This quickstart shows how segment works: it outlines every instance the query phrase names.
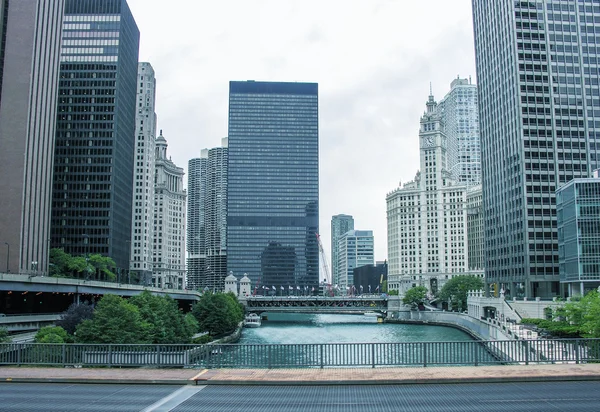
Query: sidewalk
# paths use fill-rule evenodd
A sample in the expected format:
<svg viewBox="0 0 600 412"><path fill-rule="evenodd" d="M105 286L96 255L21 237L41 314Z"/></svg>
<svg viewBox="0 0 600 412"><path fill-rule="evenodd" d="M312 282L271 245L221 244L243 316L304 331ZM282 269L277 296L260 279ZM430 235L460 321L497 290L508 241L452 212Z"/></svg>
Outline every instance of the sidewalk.
<svg viewBox="0 0 600 412"><path fill-rule="evenodd" d="M75 368L0 367L0 382L76 383L162 384L185 385L309 385L421 384L430 383L516 382L584 380L600 380L600 364L562 364L554 365L455 367L394 368L301 369L187 369Z"/></svg>

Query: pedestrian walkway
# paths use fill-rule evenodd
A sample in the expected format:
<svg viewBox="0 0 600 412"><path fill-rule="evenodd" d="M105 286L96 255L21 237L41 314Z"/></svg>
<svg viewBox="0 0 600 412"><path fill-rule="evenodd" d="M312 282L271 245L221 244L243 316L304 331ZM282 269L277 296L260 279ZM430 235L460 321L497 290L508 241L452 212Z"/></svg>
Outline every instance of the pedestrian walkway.
<svg viewBox="0 0 600 412"><path fill-rule="evenodd" d="M559 365L523 365L460 367L394 368L300 369L160 369L138 368L76 368L0 367L0 382L34 382L154 384L251 385L332 385L399 384L498 382L515 382L583 380L600 380L600 364L563 364Z"/></svg>

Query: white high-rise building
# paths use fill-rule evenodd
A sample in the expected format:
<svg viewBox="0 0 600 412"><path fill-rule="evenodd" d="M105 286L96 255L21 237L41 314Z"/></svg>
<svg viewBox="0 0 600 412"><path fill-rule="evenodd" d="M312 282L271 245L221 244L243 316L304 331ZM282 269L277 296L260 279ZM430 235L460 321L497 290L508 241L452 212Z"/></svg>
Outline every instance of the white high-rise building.
<svg viewBox="0 0 600 412"><path fill-rule="evenodd" d="M345 233L351 230L354 230L354 220L352 216L343 214L332 216L331 223L331 259L332 281L335 285L340 283L340 275L338 255L338 243L341 236Z"/></svg>
<svg viewBox="0 0 600 412"><path fill-rule="evenodd" d="M227 235L227 192L228 138L223 138L221 147L201 150L201 158L191 159L188 164L188 229L187 250L188 254L187 279L188 289L198 290L223 291L227 274Z"/></svg>
<svg viewBox="0 0 600 412"><path fill-rule="evenodd" d="M469 186L481 184L481 165L480 142L478 114L477 85L471 83L471 79L463 79L457 78L451 82L451 90L437 106L441 116L445 134L447 139L447 159L448 169L453 179L458 183Z"/></svg>
<svg viewBox="0 0 600 412"><path fill-rule="evenodd" d="M351 230L339 236L337 256L339 270L337 287L344 293L352 294L356 291L352 289L354 284L353 275L353 270L358 267L374 264L374 239L372 230Z"/></svg>
<svg viewBox="0 0 600 412"><path fill-rule="evenodd" d="M183 178L184 172L183 168L177 167L167 156L167 143L161 132L156 139L156 156L155 163L156 169L154 191L154 231L153 254L153 277L152 282L154 287L177 289L182 289L186 286L185 275L185 245L186 223L186 191L183 187Z"/></svg>
<svg viewBox="0 0 600 412"><path fill-rule="evenodd" d="M425 286L432 292L436 292L449 279L455 275L468 273L468 267L466 186L458 184L452 179L447 164L447 142L441 113L431 94L426 105L427 109L420 121L420 162L421 168L414 180L387 194L388 254L388 290L399 290L401 294L415 286Z"/></svg>
<svg viewBox="0 0 600 412"><path fill-rule="evenodd" d="M134 189L132 203L132 226L130 258L129 270L138 274L143 284L148 285L152 277L153 267L153 256L154 226L152 221L154 217L154 203L155 147L156 125L157 119L155 111L155 104L156 82L154 69L149 62L139 62L138 67L138 81L136 104L136 127L135 136L136 146L134 162Z"/></svg>

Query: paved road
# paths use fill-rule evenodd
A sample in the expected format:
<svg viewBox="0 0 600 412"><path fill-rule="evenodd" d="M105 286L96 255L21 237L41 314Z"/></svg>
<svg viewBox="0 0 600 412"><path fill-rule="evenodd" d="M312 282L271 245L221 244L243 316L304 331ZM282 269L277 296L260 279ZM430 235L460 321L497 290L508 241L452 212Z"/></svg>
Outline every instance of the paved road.
<svg viewBox="0 0 600 412"><path fill-rule="evenodd" d="M561 411L598 412L600 403L600 385L596 382L532 382L528 383L481 383L459 384L332 386L239 386L216 385L209 386L70 384L0 383L0 411L20 412L93 411L127 412L132 411L154 412L163 411L184 412L188 411L301 412L337 411L342 412L385 412L389 411L426 412L502 412L506 411L549 412Z"/></svg>

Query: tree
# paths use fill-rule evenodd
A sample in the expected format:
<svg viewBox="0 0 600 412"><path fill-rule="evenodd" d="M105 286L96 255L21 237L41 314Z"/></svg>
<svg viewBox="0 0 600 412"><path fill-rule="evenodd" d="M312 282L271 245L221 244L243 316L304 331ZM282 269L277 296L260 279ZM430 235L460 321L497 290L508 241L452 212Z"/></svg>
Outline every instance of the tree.
<svg viewBox="0 0 600 412"><path fill-rule="evenodd" d="M0 327L0 343L7 343L11 342L11 339L6 328L2 327Z"/></svg>
<svg viewBox="0 0 600 412"><path fill-rule="evenodd" d="M130 303L138 307L142 320L149 325L149 338L152 343L162 344L179 343L189 343L193 334L197 332L197 324L190 323L179 309L176 301L168 296L155 296L146 290L139 295L135 296L130 299Z"/></svg>
<svg viewBox="0 0 600 412"><path fill-rule="evenodd" d="M86 343L137 344L151 343L150 333L151 325L144 321L141 316L138 307L115 295L107 294L98 302L92 319L85 320L78 325L76 329L76 342Z"/></svg>
<svg viewBox="0 0 600 412"><path fill-rule="evenodd" d="M34 337L34 341L37 343L48 343L61 344L70 341L67 333L62 327L56 326L47 326L40 329Z"/></svg>
<svg viewBox="0 0 600 412"><path fill-rule="evenodd" d="M423 303L426 297L427 293L427 288L423 286L417 286L407 290L402 300L405 305L417 306Z"/></svg>
<svg viewBox="0 0 600 412"><path fill-rule="evenodd" d="M50 275L58 277L75 277L87 279L98 279L102 278L108 281L112 281L116 280L116 276L112 270L116 265L113 259L99 254L92 254L85 256L73 256L67 253L62 249L55 248L50 250Z"/></svg>
<svg viewBox="0 0 600 412"><path fill-rule="evenodd" d="M62 327L69 335L73 335L76 330L77 325L78 325L83 321L88 319L92 319L94 309L90 304L86 303L74 303L69 306L67 311L62 314L60 319L56 321L56 325Z"/></svg>
<svg viewBox="0 0 600 412"><path fill-rule="evenodd" d="M232 293L205 293L197 303L192 307L192 313L197 320L201 331L207 331L213 336L220 335L234 331L237 326L244 318L244 311L242 306L237 299Z"/></svg>
<svg viewBox="0 0 600 412"><path fill-rule="evenodd" d="M565 305L561 313L565 316L567 321L570 323L578 326L581 334L585 337L594 338L600 338L600 296L596 290L594 290L589 292L579 300L570 302Z"/></svg>
<svg viewBox="0 0 600 412"><path fill-rule="evenodd" d="M455 307L462 311L467 310L467 296L468 292L473 290L477 291L483 289L484 285L483 280L479 277L471 275L460 275L454 277L447 282L444 285L440 292L439 297L442 301L450 300Z"/></svg>

